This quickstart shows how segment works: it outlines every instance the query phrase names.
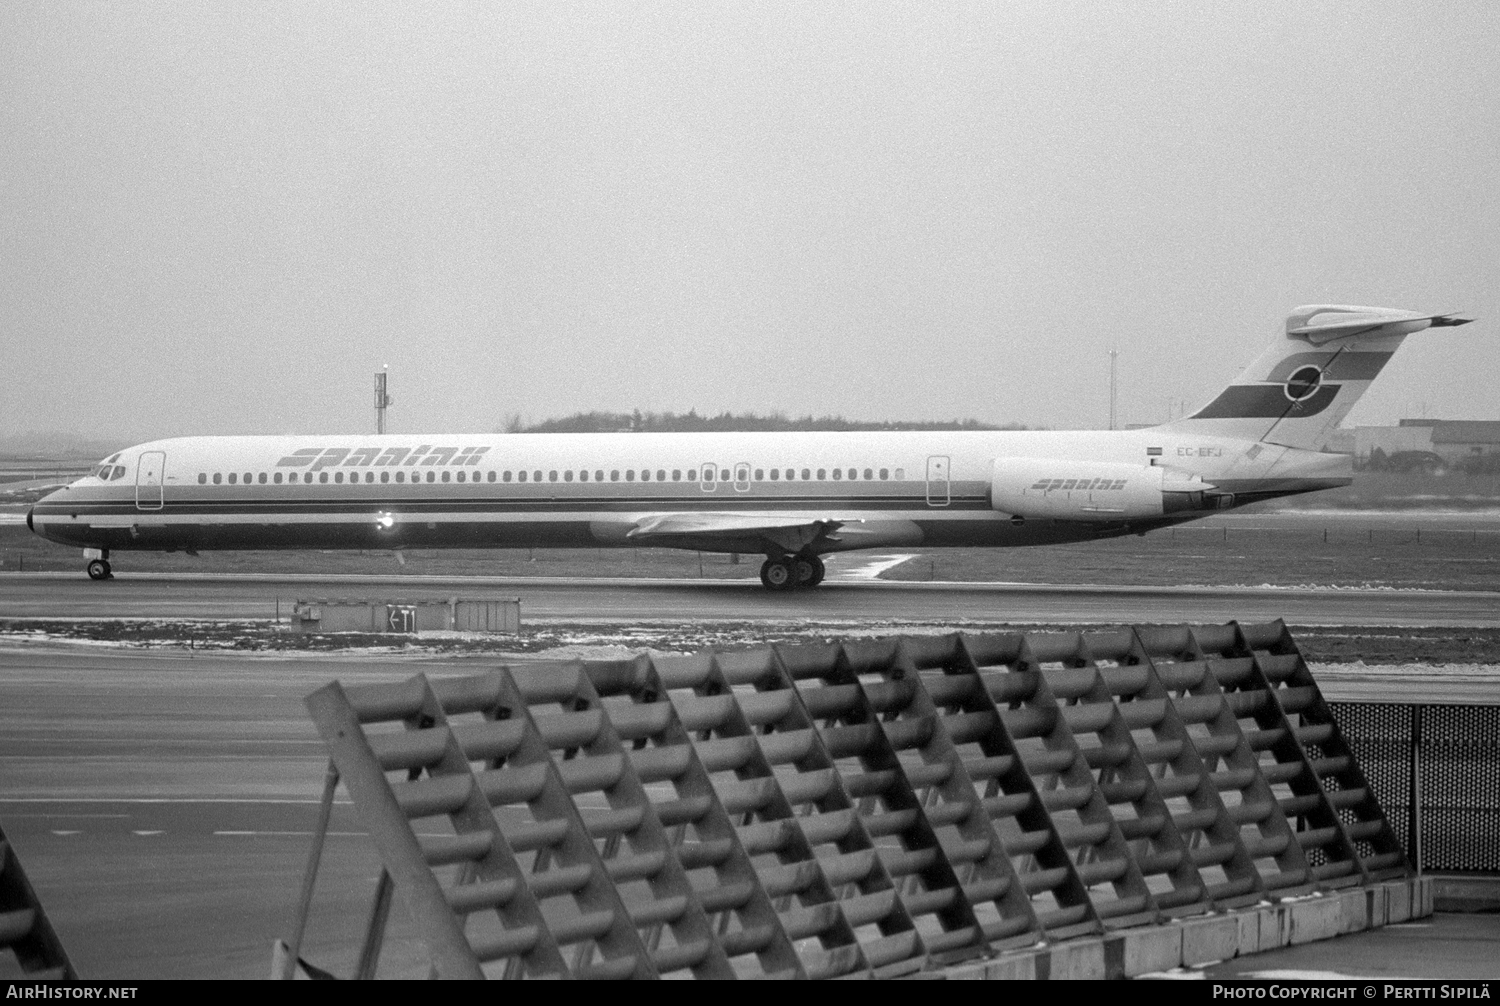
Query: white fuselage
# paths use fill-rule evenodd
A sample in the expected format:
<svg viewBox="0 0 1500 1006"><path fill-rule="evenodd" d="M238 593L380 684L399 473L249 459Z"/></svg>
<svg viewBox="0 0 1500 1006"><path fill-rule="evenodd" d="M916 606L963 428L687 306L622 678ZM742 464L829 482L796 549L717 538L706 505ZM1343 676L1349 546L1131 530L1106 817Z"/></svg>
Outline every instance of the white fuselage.
<svg viewBox="0 0 1500 1006"><path fill-rule="evenodd" d="M820 553L878 545L1027 545L1108 536L1204 514L1164 514L1156 522L1024 520L995 508L991 490L997 459L1044 458L1061 474L1090 463L1166 468L1174 477L1202 479L1240 502L1345 484L1347 461L1341 457L1158 428L1128 431L617 434L245 437L193 437L155 441L121 451L85 478L37 503L31 515L33 529L50 539L100 549L358 548L657 545L756 552L759 538L716 530L711 536L645 540L631 537L651 515L702 514L724 521L776 524L833 521L842 529L811 546Z"/></svg>

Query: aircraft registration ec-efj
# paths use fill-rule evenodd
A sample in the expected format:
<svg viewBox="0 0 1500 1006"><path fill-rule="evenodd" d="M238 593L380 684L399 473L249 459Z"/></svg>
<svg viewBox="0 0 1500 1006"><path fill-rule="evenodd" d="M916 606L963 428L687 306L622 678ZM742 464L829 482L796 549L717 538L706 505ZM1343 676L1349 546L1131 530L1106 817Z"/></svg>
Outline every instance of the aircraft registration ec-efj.
<svg viewBox="0 0 1500 1006"><path fill-rule="evenodd" d="M1320 305L1297 308L1268 350L1203 409L1166 425L1123 431L1039 431L578 434L428 436L188 437L153 441L112 454L84 478L40 500L28 514L27 526L50 540L84 547L90 577L109 578L111 552L133 550L492 548L638 546L765 554L760 579L771 591L813 587L823 579L825 554L872 547L1029 546L1141 533L1257 501L1350 484L1351 458L1319 450L1407 335L1432 327L1457 326L1471 319L1379 308Z"/></svg>

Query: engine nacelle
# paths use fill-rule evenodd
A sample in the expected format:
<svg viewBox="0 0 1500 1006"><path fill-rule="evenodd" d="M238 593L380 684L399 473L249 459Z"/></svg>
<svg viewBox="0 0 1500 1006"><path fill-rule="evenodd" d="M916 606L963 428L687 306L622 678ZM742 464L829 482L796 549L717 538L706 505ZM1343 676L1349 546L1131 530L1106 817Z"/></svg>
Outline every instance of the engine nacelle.
<svg viewBox="0 0 1500 1006"><path fill-rule="evenodd" d="M993 462L991 500L994 510L1025 518L1096 522L1113 522L1156 517L1184 510L1213 509L1227 504L1232 498L1213 493L1214 487L1195 477L1191 479L1161 467L1101 462L1072 462L1060 459L1002 458Z"/></svg>

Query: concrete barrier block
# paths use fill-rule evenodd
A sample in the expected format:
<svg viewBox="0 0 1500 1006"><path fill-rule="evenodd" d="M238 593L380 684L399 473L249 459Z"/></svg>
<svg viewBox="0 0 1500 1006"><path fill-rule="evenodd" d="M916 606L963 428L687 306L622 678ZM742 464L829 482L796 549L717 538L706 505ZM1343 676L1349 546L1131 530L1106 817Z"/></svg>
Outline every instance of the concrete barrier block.
<svg viewBox="0 0 1500 1006"><path fill-rule="evenodd" d="M1182 964L1182 929L1176 923L1125 930L1105 939L1106 969L1110 977L1134 977L1144 974L1170 970Z"/></svg>
<svg viewBox="0 0 1500 1006"><path fill-rule="evenodd" d="M1434 879L1430 876L1415 877L1415 885L1417 892L1413 900L1412 918L1425 918L1433 915L1434 887Z"/></svg>
<svg viewBox="0 0 1500 1006"><path fill-rule="evenodd" d="M1239 922L1232 914L1199 919L1182 920L1182 964L1187 966L1232 959L1239 950Z"/></svg>
<svg viewBox="0 0 1500 1006"><path fill-rule="evenodd" d="M1388 897L1384 884L1370 886L1366 889L1367 899L1367 926L1372 929L1382 927L1386 924L1387 906Z"/></svg>
<svg viewBox="0 0 1500 1006"><path fill-rule="evenodd" d="M1344 934L1365 931L1369 926L1370 911L1369 906L1371 896L1370 889L1362 887L1341 892L1338 896L1341 910L1340 932Z"/></svg>
<svg viewBox="0 0 1500 1006"><path fill-rule="evenodd" d="M1053 980L1101 980L1106 977L1105 958L1103 941L1099 939L1082 939L1060 944L1050 948L1047 977Z"/></svg>
<svg viewBox="0 0 1500 1006"><path fill-rule="evenodd" d="M1238 930L1236 956L1247 955L1257 953L1260 948L1260 931L1261 913L1258 909L1249 908L1241 910L1235 914Z"/></svg>
<svg viewBox="0 0 1500 1006"><path fill-rule="evenodd" d="M1291 923L1290 945L1298 945L1329 938L1339 935L1342 921L1341 899L1336 896L1326 896L1304 901L1295 902L1290 905Z"/></svg>
<svg viewBox="0 0 1500 1006"><path fill-rule="evenodd" d="M1382 885L1385 890L1387 902L1387 911L1386 915L1388 924L1396 924L1408 921L1411 917L1411 900L1412 886L1407 880L1389 882Z"/></svg>
<svg viewBox="0 0 1500 1006"><path fill-rule="evenodd" d="M967 964L962 966L945 969L937 974L945 980L984 980L988 977L987 972L987 962L975 965Z"/></svg>
<svg viewBox="0 0 1500 1006"><path fill-rule="evenodd" d="M983 977L988 980L1033 980L1038 977L1036 964L1039 953L1034 950L1027 950L1002 956L986 963L983 969Z"/></svg>
<svg viewBox="0 0 1500 1006"><path fill-rule="evenodd" d="M1290 944L1291 936L1291 913L1289 904L1283 903L1259 910L1260 921L1259 928L1259 949L1263 951L1279 949Z"/></svg>

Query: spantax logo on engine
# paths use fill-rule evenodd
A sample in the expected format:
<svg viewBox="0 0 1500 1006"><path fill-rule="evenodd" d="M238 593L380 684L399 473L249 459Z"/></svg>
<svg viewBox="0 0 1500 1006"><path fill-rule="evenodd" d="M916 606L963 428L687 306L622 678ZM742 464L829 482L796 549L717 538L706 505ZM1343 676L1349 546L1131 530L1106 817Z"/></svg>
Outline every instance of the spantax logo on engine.
<svg viewBox="0 0 1500 1006"><path fill-rule="evenodd" d="M1124 489L1127 479L1091 478L1076 478L1072 479L1052 478L1039 480L1029 488L1033 490L1047 492L1059 490L1108 491Z"/></svg>

